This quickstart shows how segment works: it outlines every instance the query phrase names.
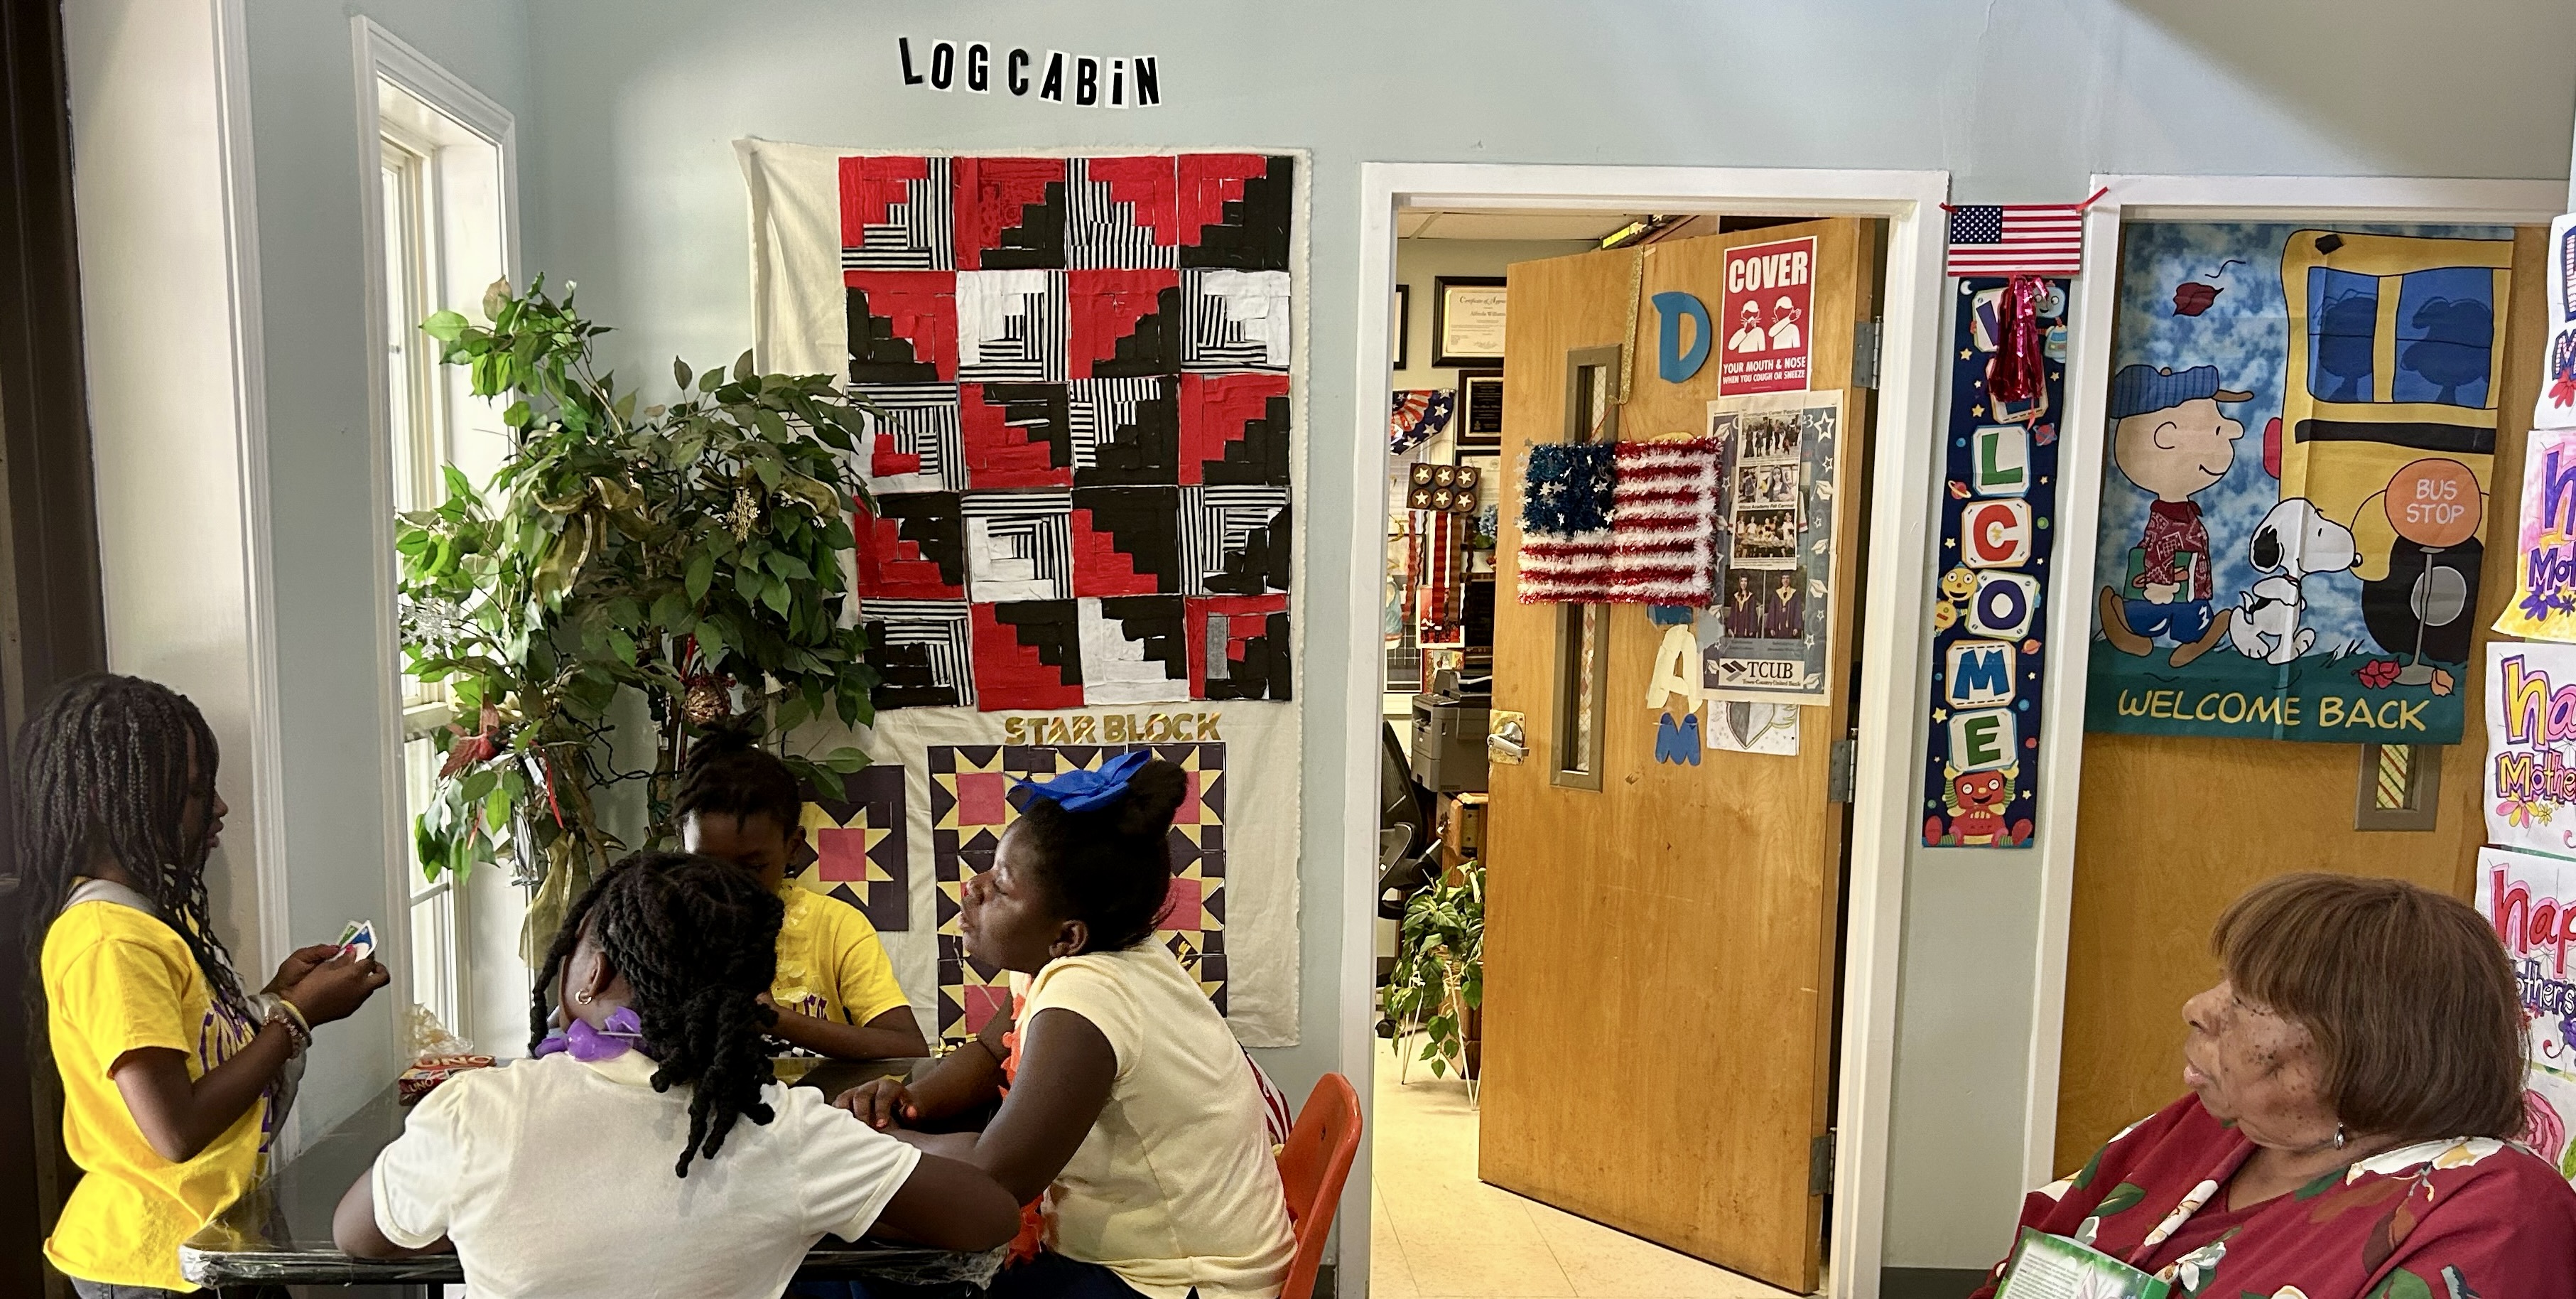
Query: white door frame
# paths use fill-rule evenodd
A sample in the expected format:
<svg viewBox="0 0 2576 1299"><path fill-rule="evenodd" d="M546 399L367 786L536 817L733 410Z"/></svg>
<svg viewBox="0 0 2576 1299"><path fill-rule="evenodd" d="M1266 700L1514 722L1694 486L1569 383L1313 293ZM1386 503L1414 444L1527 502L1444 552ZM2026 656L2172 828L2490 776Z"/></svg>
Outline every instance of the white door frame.
<svg viewBox="0 0 2576 1299"><path fill-rule="evenodd" d="M1887 258L1862 651L1869 665L1854 718L1859 727L1842 993L1844 1009L1829 1288L1836 1299L1876 1299L1882 1236L1904 870L1920 776L1914 733L1921 715L1936 461L1940 452L1938 391L1947 172L1552 165L1366 163L1362 164L1354 421L1364 459L1386 418L1389 303L1395 281L1395 215L1399 206L1477 209L1877 217L1889 221ZM1376 876L1376 827L1351 814L1343 827L1344 877L1338 1024L1340 1066L1369 1105L1374 1049L1372 930ZM1342 806L1354 812L1377 806L1383 657L1357 654L1340 714L1314 714L1339 726L1345 774ZM1383 581L1384 473L1366 473L1352 517L1345 615L1354 630L1376 625ZM1342 1295L1365 1296L1368 1275L1370 1147L1364 1142L1347 1185L1337 1280Z"/></svg>
<svg viewBox="0 0 2576 1299"><path fill-rule="evenodd" d="M2092 636L2091 576L2094 570L2105 438L2087 434L2105 426L2122 220L2326 221L2442 224L2546 224L2570 196L2566 182L2350 177L2242 177L2096 174L2086 189L2108 191L2085 212L2083 273L2075 288L2073 346L2066 382L2068 408L2057 507L2058 590L2048 612L2050 644L2089 647ZM2065 1004L2067 951L2087 685L2084 656L2061 654L2042 697L2042 787L2049 791L2040 819L2042 891L2023 1143L2025 1184L2036 1187L2052 1181Z"/></svg>

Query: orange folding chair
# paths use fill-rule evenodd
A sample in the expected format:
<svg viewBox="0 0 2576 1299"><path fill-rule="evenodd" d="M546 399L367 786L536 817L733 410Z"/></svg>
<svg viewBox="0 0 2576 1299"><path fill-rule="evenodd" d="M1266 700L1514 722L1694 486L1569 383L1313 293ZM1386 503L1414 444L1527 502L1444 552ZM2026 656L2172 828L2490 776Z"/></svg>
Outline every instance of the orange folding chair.
<svg viewBox="0 0 2576 1299"><path fill-rule="evenodd" d="M1280 1299L1310 1299L1339 1200L1356 1153L1362 1125L1361 1107L1351 1082L1339 1073L1327 1073L1319 1080L1301 1110L1277 1161L1286 1195L1297 1248Z"/></svg>

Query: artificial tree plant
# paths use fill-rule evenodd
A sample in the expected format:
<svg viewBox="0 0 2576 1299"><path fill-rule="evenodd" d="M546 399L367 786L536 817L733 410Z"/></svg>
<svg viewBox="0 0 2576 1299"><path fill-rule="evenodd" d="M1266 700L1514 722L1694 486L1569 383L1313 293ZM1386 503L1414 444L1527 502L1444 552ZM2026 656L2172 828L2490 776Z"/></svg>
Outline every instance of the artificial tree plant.
<svg viewBox="0 0 2576 1299"><path fill-rule="evenodd" d="M1485 878L1483 864L1472 858L1435 876L1409 900L1401 923L1396 958L1384 999L1385 1012L1394 1022L1399 1052L1408 1033L1422 1031L1426 1039L1419 1056L1438 1077L1452 1071L1472 1077L1467 1028L1470 1017L1481 1008Z"/></svg>
<svg viewBox="0 0 2576 1299"><path fill-rule="evenodd" d="M870 722L873 684L864 631L845 617L840 555L853 547L852 511L869 503L853 458L874 407L837 390L828 375L755 374L751 353L700 374L675 359L676 400L646 407L595 364L594 340L609 331L576 313L570 284L558 301L540 276L523 295L496 283L482 303L488 326L445 311L423 322L448 364L469 366L475 395L505 399L510 453L482 490L448 468L444 503L399 519L401 627L408 672L447 691L457 717L434 800L414 825L418 864L431 878L509 857L524 881L542 880L522 946L545 943L565 902L627 843L601 823L598 792L621 781L646 781L645 842L671 840L670 793L691 737L702 727L737 717L777 740L807 721ZM622 768L611 754L612 714L634 695L653 728L648 767ZM809 779L861 768L865 755L846 747L827 754L783 753Z"/></svg>

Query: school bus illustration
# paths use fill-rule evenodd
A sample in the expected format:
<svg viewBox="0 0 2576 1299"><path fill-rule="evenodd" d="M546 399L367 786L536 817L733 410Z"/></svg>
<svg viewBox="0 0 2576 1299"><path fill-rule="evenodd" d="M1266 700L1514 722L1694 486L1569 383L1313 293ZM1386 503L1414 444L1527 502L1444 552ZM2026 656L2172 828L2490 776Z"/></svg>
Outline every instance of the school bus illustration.
<svg viewBox="0 0 2576 1299"><path fill-rule="evenodd" d="M2482 548L2475 535L2490 489L2505 352L2496 328L2507 315L2513 241L2299 231L2287 238L2280 267L2289 323L2278 463L2281 498L2305 497L2323 516L2345 524L2355 536L2365 626L2385 651L2464 662L2473 619L2455 611L2463 599L2472 607ZM2420 468L2427 461L2456 460L2474 480L2475 491L2429 492ZM2392 509L2391 483L2401 485Z"/></svg>

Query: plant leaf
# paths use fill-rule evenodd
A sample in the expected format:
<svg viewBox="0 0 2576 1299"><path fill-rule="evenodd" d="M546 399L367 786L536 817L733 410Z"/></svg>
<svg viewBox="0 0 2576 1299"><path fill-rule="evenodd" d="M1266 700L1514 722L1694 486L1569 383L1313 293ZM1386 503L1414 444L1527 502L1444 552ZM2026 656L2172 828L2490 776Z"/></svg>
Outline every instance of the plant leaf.
<svg viewBox="0 0 2576 1299"><path fill-rule="evenodd" d="M699 550L692 554L688 562L685 578L685 587L687 598L692 605L703 603L713 577L714 557L710 552Z"/></svg>

